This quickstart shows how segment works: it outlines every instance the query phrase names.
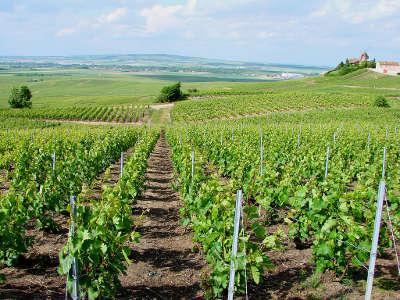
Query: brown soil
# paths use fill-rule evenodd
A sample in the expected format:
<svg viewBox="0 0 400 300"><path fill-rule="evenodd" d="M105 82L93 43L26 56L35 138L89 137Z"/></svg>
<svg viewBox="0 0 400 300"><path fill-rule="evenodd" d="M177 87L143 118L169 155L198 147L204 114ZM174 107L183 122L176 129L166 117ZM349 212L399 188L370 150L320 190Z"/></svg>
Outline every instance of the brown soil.
<svg viewBox="0 0 400 300"><path fill-rule="evenodd" d="M60 232L55 234L41 231L30 224L27 229L27 235L34 238L34 243L27 252L21 259L15 267L2 269L1 271L6 277L6 283L0 286L0 299L64 299L65 287L65 278L59 275L57 271L58 265L58 253L66 242L68 235L68 220L69 218L60 214L55 216L54 220L61 228Z"/></svg>
<svg viewBox="0 0 400 300"><path fill-rule="evenodd" d="M121 277L122 287L120 299L202 299L202 293L200 285L200 276L204 263L199 253L193 252L194 246L191 232L180 225L179 209L181 204L179 196L171 187L173 179L173 170L170 157L171 152L162 133L148 161L148 167L146 175L146 189L133 208L135 216L139 216L145 213L143 220L139 223L137 229L142 235L140 243L130 245L132 249L131 258L133 262L129 267L126 276Z"/></svg>
<svg viewBox="0 0 400 300"><path fill-rule="evenodd" d="M150 108L155 110L166 109L172 109L174 107L174 103L165 103L163 104L156 104L150 105Z"/></svg>
<svg viewBox="0 0 400 300"><path fill-rule="evenodd" d="M320 278L320 282L315 285L312 284L313 264L311 261L312 257L311 249L298 250L293 243L288 238L285 242L286 246L286 250L280 251L269 251L266 253L276 267L264 273L263 283L258 286L253 284L249 284L249 299L355 299L364 299L367 271L363 270L356 273L352 276L347 278L347 281L337 277L333 272L327 272ZM400 299L400 278L398 274L396 262L393 249L388 249L384 256L377 259L373 293L373 299ZM270 232L275 231L279 226L285 232L288 230L286 225L271 226L273 228ZM244 299L244 297L238 297L238 299Z"/></svg>

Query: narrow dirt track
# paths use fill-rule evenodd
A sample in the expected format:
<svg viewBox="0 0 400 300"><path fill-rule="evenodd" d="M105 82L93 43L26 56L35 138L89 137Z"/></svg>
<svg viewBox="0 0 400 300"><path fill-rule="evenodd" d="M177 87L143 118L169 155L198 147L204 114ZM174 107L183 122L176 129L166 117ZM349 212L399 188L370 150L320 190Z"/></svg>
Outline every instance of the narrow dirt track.
<svg viewBox="0 0 400 300"><path fill-rule="evenodd" d="M129 267L126 276L121 277L122 289L119 299L202 299L203 297L200 286L200 276L204 263L200 254L193 252L192 233L180 225L179 209L181 204L179 196L171 187L173 179L173 169L171 159L171 151L162 133L148 161L148 168L146 174L146 189L133 208L134 215L138 216L147 211L143 221L139 225L138 230L142 236L139 244L131 244L132 252L131 258L134 262Z"/></svg>

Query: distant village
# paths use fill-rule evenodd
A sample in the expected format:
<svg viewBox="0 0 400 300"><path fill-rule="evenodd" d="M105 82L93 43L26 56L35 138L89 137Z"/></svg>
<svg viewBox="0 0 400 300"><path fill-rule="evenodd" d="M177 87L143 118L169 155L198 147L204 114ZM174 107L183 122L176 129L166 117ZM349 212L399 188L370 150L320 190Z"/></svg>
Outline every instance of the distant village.
<svg viewBox="0 0 400 300"><path fill-rule="evenodd" d="M346 61L346 65L361 66L365 66L378 73L395 76L399 76L400 74L400 64L399 62L391 61L375 61L375 59L371 61L369 61L369 55L365 52L363 52L360 57L361 58L348 58Z"/></svg>

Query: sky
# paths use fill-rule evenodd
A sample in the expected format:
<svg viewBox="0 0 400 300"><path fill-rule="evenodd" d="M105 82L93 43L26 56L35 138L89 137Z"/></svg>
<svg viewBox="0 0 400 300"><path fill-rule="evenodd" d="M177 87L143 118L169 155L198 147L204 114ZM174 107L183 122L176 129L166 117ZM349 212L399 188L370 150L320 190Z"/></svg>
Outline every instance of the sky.
<svg viewBox="0 0 400 300"><path fill-rule="evenodd" d="M400 0L174 0L0 0L0 56L32 55L37 56L57 55L159 53L270 63L283 63L322 66L331 66L346 58L359 56L362 51L366 51L378 60L400 60Z"/></svg>

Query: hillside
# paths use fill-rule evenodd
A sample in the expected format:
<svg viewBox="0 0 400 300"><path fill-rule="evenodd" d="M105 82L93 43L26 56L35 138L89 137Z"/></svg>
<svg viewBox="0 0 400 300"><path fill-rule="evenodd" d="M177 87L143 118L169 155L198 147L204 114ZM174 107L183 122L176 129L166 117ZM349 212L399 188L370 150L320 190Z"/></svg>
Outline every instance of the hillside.
<svg viewBox="0 0 400 300"><path fill-rule="evenodd" d="M385 204L384 219L390 213L393 235L387 222L382 223L373 293L373 299L396 299L400 297L395 250L392 243L393 237L400 238L400 181L399 166L400 78L383 76L364 69L341 77L312 76L298 79L269 82L183 82L183 91L189 94L187 100L163 104L154 103L161 88L171 82L107 70L41 68L0 74L0 136L0 235L0 298L64 299L66 282L69 294L74 294L75 277L67 275L79 268L79 292L90 293L92 298L131 299L132 294L140 298L220 299L226 296L230 271L236 199L244 207L237 256L239 263L235 294L240 300L247 286L250 299L360 299L364 296L379 185L384 181L388 200ZM33 91L33 109L6 109L9 90L15 84L27 84ZM376 95L386 95L391 108L374 107ZM383 151L385 155L385 172L382 178ZM72 238L67 232L77 233Z"/></svg>

